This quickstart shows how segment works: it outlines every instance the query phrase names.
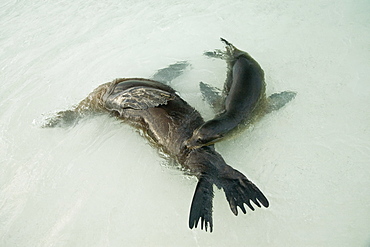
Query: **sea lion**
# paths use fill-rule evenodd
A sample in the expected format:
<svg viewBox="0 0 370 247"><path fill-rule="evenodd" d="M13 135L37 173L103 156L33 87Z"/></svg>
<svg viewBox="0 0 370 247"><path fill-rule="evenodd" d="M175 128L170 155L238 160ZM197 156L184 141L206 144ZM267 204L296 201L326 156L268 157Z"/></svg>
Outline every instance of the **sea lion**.
<svg viewBox="0 0 370 247"><path fill-rule="evenodd" d="M196 176L198 181L190 208L189 223L190 228L196 227L201 218L201 228L213 230L212 210L213 192L213 184L223 189L232 212L237 216L239 207L243 213L247 213L244 204L254 211L251 201L259 207L269 207L269 202L262 192L244 175L225 163L224 159L215 149L213 145L206 146L195 149L189 149L184 143L198 126L202 125L204 121L199 112L192 107L186 102L169 86L153 80L137 78L119 79L101 85L92 92L73 109L62 112L43 126L50 127L62 126L75 123L74 117L80 118L84 116L80 111L112 114L123 121L140 130L149 141L178 162L187 172Z"/></svg>
<svg viewBox="0 0 370 247"><path fill-rule="evenodd" d="M199 84L204 97L216 110L217 115L212 119L206 122L195 130L192 136L185 144L190 148L197 148L201 146L211 145L219 141L242 125L246 126L265 114L280 108L296 96L296 92L285 92L274 94L267 98L265 94L265 87L264 72L260 65L248 53L238 49L226 40L222 38L221 39L226 45L226 53L218 50L214 52L205 52L206 56L226 59L228 68L227 76L221 96L217 89L202 82Z"/></svg>
<svg viewBox="0 0 370 247"><path fill-rule="evenodd" d="M101 99L103 90L101 89L104 87L108 87L111 83L111 81L100 86L96 89L87 97L83 100L76 106L72 109L58 112L55 116L46 119L46 123L43 124L43 127L69 127L77 124L80 120L85 118L89 116L94 116L98 114L105 114L107 113L106 109L101 107L102 104ZM167 84L171 83L174 79L181 75L190 65L188 61L179 61L164 68L160 69L153 74L149 79L157 81Z"/></svg>

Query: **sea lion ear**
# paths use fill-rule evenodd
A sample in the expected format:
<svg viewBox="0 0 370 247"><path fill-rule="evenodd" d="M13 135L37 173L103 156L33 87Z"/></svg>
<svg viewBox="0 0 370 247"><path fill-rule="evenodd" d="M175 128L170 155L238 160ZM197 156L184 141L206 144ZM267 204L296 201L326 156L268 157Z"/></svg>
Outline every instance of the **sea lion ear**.
<svg viewBox="0 0 370 247"><path fill-rule="evenodd" d="M175 95L169 92L155 88L142 86L133 87L113 95L108 96L106 102L106 106L109 110L113 110L122 111L122 109L127 109L129 108L137 110L142 110L154 107L161 105L166 105L169 101L174 99Z"/></svg>

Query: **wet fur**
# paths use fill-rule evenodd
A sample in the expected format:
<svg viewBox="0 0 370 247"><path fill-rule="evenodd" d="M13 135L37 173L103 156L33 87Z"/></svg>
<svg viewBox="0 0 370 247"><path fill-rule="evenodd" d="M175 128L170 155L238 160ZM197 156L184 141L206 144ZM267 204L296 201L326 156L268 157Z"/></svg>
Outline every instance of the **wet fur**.
<svg viewBox="0 0 370 247"><path fill-rule="evenodd" d="M266 98L265 87L264 72L260 65L247 53L238 49L226 40L222 38L220 40L226 44L226 51L217 50L203 53L208 57L224 59L227 64L227 75L222 92L218 89L200 81L200 88L204 98L212 107L216 113L215 117L196 129L191 137L187 142L188 148L197 148L201 146L210 145L226 138L230 138L241 131L245 129L265 115L282 107L296 96L296 92L287 91L275 93Z"/></svg>
<svg viewBox="0 0 370 247"><path fill-rule="evenodd" d="M151 143L177 161L187 172L196 176L199 180L192 200L188 224L190 228L197 227L200 221L200 228L212 231L213 227L212 211L213 195L213 185L223 189L231 210L237 216L239 207L243 213L247 213L244 204L254 211L251 201L258 207L264 206L269 207L269 201L257 187L240 172L227 165L221 155L217 153L213 145L192 149L187 148L184 143L192 134L195 129L205 122L199 113L176 94L172 88L159 82L145 79L133 78L130 79L118 79L112 82L101 85L71 110L59 112L56 117L49 120L43 127L69 126L75 124L83 117L94 113L114 115L119 119L143 131L144 135ZM173 98L165 104L145 109L137 110L128 108L122 109L112 109L108 106L111 93L118 89L123 91L134 87L155 88L166 91L172 94Z"/></svg>
<svg viewBox="0 0 370 247"><path fill-rule="evenodd" d="M242 124L246 125L254 121L258 117L265 107L266 103L265 89L264 72L258 63L247 53L238 49L226 40L221 39L226 45L226 52L218 51L213 55L226 60L227 64L227 76L219 103L215 103L219 108L215 117L196 129L191 138L187 141L187 145L191 148L197 148L205 145L209 145L221 140L235 130Z"/></svg>

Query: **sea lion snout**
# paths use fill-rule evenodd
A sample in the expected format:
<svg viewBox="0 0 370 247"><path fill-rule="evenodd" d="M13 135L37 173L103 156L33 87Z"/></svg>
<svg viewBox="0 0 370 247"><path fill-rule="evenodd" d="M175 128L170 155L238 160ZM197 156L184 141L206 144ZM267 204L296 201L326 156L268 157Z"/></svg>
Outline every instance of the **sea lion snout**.
<svg viewBox="0 0 370 247"><path fill-rule="evenodd" d="M193 133L192 137L186 140L185 143L184 143L187 148L191 149L195 149L200 147L203 146L202 143L202 138L200 136L199 132L199 128L198 128L194 130Z"/></svg>
<svg viewBox="0 0 370 247"><path fill-rule="evenodd" d="M224 132L222 128L220 128L219 123L217 120L210 120L199 127L193 131L193 135L185 142L185 145L190 149L194 149L199 148L203 146L208 146L213 144L224 137Z"/></svg>

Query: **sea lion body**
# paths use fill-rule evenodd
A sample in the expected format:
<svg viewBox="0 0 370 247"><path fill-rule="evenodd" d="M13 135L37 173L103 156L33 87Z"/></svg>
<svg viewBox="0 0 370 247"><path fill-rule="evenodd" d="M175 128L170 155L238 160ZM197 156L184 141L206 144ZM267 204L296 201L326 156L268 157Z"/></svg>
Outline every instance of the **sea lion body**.
<svg viewBox="0 0 370 247"><path fill-rule="evenodd" d="M247 53L239 50L227 41L223 39L221 40L226 43L226 52L221 54L228 63L228 72L222 95L222 101L220 104L219 114L213 119L208 121L194 131L193 135L187 142L188 148L198 148L198 147L212 144L222 139L239 125L252 119L263 106L265 99L265 89L264 72L258 63Z"/></svg>
<svg viewBox="0 0 370 247"><path fill-rule="evenodd" d="M226 45L226 52L217 50L213 52L206 52L205 55L226 60L227 64L227 74L225 83L221 94L219 94L218 89L201 82L200 87L204 97L216 111L216 116L197 128L190 139L185 143L190 149L213 144L234 133L241 127L246 127L264 115L268 113L279 109L296 96L296 93L288 91L273 94L266 98L264 72L259 63L247 53L238 49L226 40L221 38Z"/></svg>
<svg viewBox="0 0 370 247"><path fill-rule="evenodd" d="M144 79L118 79L103 96L104 108L113 113L119 118L131 125L142 130L145 135L149 138L151 142L157 146L165 152L178 160L183 160L186 152L183 145L184 141L192 135L193 126L198 126L204 122L200 114L177 95L175 91L170 87L161 83L155 81ZM129 90L132 88L136 88L140 98L134 99L133 92L125 96L134 102L140 102L139 106L123 108L114 102L118 100L116 95ZM148 102L153 102L154 95L145 95L150 89L154 93L159 93L159 97L165 97L164 101L155 106L145 106L144 100L146 96ZM168 93L169 97L162 94Z"/></svg>
<svg viewBox="0 0 370 247"><path fill-rule="evenodd" d="M263 71L257 63L253 60L245 56L241 55L236 60L234 64L232 69L233 73L232 83L226 97L225 104L225 114L229 115L237 119L243 119L243 115L251 113L259 101L264 95L265 90L264 75Z"/></svg>
<svg viewBox="0 0 370 247"><path fill-rule="evenodd" d="M198 178L198 183L194 194L190 211L189 222L189 228L196 227L201 218L201 227L213 229L212 211L213 191L213 183L219 188L223 188L233 214L238 215L237 206L246 214L244 204L254 211L251 201L259 207L262 205L268 208L269 202L260 190L240 172L227 165L221 155L217 153L213 145L201 147L197 149L190 149L183 143L191 137L194 130L205 122L199 112L178 96L173 88L153 80L133 78L134 79L118 79L110 83L105 83L96 89L73 110L59 112L57 117L44 126L53 127L68 123L72 123L70 115L73 111L76 118L95 112L112 114L125 122L141 130L151 143L174 159L186 170ZM67 115L68 121L64 120Z"/></svg>

